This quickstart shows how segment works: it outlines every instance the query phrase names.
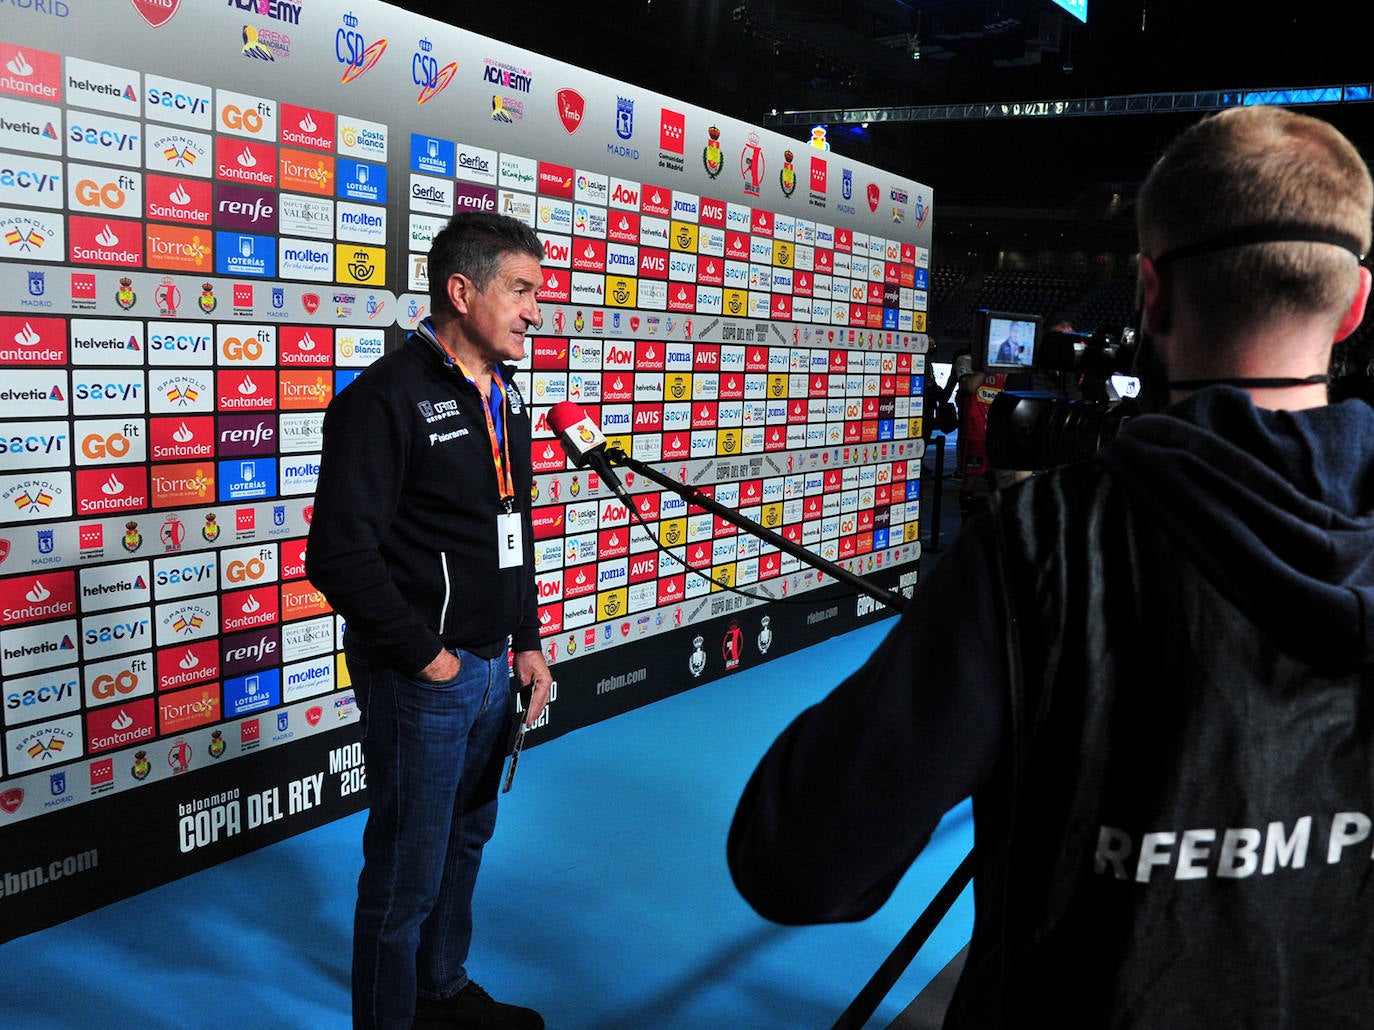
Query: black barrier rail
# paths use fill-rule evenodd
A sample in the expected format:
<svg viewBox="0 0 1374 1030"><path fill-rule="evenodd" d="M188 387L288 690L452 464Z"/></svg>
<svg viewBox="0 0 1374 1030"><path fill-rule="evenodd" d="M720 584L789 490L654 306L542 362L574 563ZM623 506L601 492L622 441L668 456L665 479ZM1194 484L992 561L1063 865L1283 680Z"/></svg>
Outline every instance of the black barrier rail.
<svg viewBox="0 0 1374 1030"><path fill-rule="evenodd" d="M974 853L970 851L895 948L879 967L872 977L834 1024L832 1030L860 1030L872 1015L944 917L972 877L974 865Z"/></svg>
<svg viewBox="0 0 1374 1030"><path fill-rule="evenodd" d="M844 568L826 560L717 502L694 486L679 483L651 466L632 458L619 448L607 447L604 454L611 467L628 467L649 480L677 494L692 504L725 520L811 565L825 571L836 580L861 592L901 613L908 601L902 595L875 585ZM950 908L972 876L974 854L970 852L836 1023L833 1030L858 1030L868 1020ZM943 469L944 439L937 439L937 462L935 536L932 549L938 549L939 518ZM611 484L629 507L634 503L613 478Z"/></svg>
<svg viewBox="0 0 1374 1030"><path fill-rule="evenodd" d="M932 436L936 452L936 462L934 480L933 512L931 539L929 550L938 553L941 549L940 541L943 506L943 487L946 440L944 434Z"/></svg>
<svg viewBox="0 0 1374 1030"><path fill-rule="evenodd" d="M714 500L696 486L680 483L651 466L632 458L619 448L606 448L606 458L613 467L628 467L645 478L677 494L690 504L713 514L787 553L825 572L833 578L899 612L903 611L908 600L902 595L874 584L845 568L827 560ZM616 481L609 481L620 497L632 510L633 502Z"/></svg>

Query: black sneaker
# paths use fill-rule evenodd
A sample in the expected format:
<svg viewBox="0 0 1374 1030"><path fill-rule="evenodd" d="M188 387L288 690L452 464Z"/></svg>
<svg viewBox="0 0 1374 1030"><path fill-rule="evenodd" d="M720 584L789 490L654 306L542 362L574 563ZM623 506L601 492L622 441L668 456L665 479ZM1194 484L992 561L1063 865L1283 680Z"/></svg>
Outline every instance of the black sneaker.
<svg viewBox="0 0 1374 1030"><path fill-rule="evenodd" d="M451 998L442 1000L417 999L413 1030L445 1030L449 1028L479 1028L483 1030L544 1030L544 1021L537 1012L529 1008L498 1002L476 983L469 981L459 993Z"/></svg>

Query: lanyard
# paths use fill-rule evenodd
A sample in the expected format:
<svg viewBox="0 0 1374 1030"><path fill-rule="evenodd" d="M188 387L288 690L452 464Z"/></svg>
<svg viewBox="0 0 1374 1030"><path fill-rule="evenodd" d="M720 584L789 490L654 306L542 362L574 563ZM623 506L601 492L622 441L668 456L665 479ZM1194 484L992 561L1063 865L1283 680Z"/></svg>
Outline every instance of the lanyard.
<svg viewBox="0 0 1374 1030"><path fill-rule="evenodd" d="M509 451L509 436L505 431L506 389L498 370L493 366L492 377L492 398L482 404L488 432L497 484L502 503L507 513L512 510L515 494ZM455 357L454 362L462 374L476 387L476 382L461 363Z"/></svg>

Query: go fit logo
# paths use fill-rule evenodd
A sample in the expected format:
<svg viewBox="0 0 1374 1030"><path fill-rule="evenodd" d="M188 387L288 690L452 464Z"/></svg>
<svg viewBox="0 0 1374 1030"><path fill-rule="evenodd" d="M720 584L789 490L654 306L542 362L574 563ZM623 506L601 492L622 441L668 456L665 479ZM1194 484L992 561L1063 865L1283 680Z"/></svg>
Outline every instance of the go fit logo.
<svg viewBox="0 0 1374 1030"><path fill-rule="evenodd" d="M232 365L273 365L276 361L276 339L275 328L271 326L240 326L223 324L218 327L218 344L220 363Z"/></svg>
<svg viewBox="0 0 1374 1030"><path fill-rule="evenodd" d="M277 119L275 105L266 99L227 91L216 91L219 103L218 126L222 131L236 135L275 142L277 138Z"/></svg>

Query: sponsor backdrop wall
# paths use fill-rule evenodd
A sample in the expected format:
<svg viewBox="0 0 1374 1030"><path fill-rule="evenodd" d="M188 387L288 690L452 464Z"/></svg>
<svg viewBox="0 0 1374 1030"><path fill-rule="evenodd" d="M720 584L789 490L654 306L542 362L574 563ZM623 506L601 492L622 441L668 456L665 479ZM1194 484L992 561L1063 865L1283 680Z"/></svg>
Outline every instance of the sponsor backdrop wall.
<svg viewBox="0 0 1374 1030"><path fill-rule="evenodd" d="M529 222L545 243L544 326L519 377L536 418L534 523L545 649L560 685L533 742L671 694L875 617L874 604L629 472L633 514L593 474L569 468L545 421L551 405L570 399L597 417L613 444L823 556L898 589L915 582L931 190L815 147L370 1L343 7L314 0L36 0L6 4L0 38L0 825L0 939L8 939L356 810L366 803L366 774L336 616L303 574L323 411L332 397L427 314L427 243L456 209L498 210Z"/></svg>

